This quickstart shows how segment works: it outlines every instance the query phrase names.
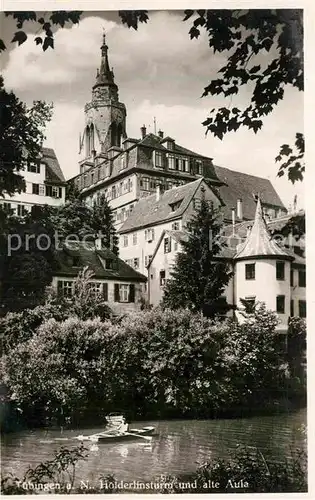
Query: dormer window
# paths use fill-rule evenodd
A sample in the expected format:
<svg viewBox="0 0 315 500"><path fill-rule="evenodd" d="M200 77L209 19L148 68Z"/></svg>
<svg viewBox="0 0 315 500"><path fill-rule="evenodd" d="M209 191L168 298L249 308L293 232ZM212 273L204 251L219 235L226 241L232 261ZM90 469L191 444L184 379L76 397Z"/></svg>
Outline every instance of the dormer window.
<svg viewBox="0 0 315 500"><path fill-rule="evenodd" d="M181 206L182 200L179 200L175 202L170 204L171 210L173 212L174 212Z"/></svg>
<svg viewBox="0 0 315 500"><path fill-rule="evenodd" d="M196 160L195 163L196 168L195 169L197 175L203 175L203 170L202 161L200 160Z"/></svg>
<svg viewBox="0 0 315 500"><path fill-rule="evenodd" d="M154 164L156 168L163 168L163 161L162 152L160 151L155 151L154 154Z"/></svg>
<svg viewBox="0 0 315 500"><path fill-rule="evenodd" d="M33 173L40 174L40 162L30 162L32 163L28 163L27 167L27 171Z"/></svg>

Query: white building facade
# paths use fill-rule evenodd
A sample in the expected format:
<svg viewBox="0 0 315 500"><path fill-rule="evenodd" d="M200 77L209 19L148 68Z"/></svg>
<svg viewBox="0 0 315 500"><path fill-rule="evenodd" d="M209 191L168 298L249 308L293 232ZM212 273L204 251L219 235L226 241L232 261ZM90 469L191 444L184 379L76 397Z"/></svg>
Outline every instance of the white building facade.
<svg viewBox="0 0 315 500"><path fill-rule="evenodd" d="M23 216L25 212L30 211L33 206L40 205L48 205L56 207L65 204L66 188L66 182L53 148L42 148L42 153L38 161L26 164L25 169L18 172L24 177L25 183L25 191L20 193L16 193L12 196L5 195L4 199L0 201L2 206L13 211L16 216Z"/></svg>
<svg viewBox="0 0 315 500"><path fill-rule="evenodd" d="M294 316L306 317L306 281L305 258L286 248L281 247L272 239L263 215L261 204L258 199L254 222L246 237L237 247L224 248L222 255L229 263L233 275L223 293L228 303L236 309L236 314L241 321L243 317L241 312L259 302L265 303L267 308L277 313L279 319L278 332L286 332L289 317ZM151 305L156 306L161 302L166 281L170 279L176 256L182 249L181 243L188 235L184 230L170 230L166 228L161 234L148 267L148 300Z"/></svg>

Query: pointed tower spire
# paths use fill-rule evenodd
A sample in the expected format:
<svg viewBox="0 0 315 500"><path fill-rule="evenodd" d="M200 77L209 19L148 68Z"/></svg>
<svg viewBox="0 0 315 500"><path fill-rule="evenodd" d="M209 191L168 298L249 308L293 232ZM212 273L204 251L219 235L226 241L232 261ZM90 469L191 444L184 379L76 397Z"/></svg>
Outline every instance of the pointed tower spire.
<svg viewBox="0 0 315 500"><path fill-rule="evenodd" d="M279 257L293 259L290 255L273 240L269 231L265 220L263 214L260 198L258 196L254 223L245 241L238 250L235 256L235 260L259 257Z"/></svg>
<svg viewBox="0 0 315 500"><path fill-rule="evenodd" d="M99 87L111 87L116 90L118 90L118 88L114 81L114 76L113 72L110 68L109 64L108 51L108 47L106 43L106 36L104 31L102 39L102 44L100 48L101 50L101 62L99 70L97 70L96 81L92 89Z"/></svg>

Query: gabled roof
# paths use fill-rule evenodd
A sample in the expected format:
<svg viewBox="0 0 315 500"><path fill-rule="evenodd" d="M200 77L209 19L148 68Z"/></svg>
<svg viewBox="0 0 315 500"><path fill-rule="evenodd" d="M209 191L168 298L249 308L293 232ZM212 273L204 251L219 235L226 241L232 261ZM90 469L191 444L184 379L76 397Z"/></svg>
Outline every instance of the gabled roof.
<svg viewBox="0 0 315 500"><path fill-rule="evenodd" d="M224 215L226 219L231 220L231 212L232 208L236 208L238 199L242 199L243 211L243 218L249 220L254 219L256 207L255 195L259 196L263 205L267 204L281 208L283 210L287 210L286 209L270 181L267 179L232 170L214 165L214 169L218 178L226 184L218 188L222 198L225 202Z"/></svg>
<svg viewBox="0 0 315 500"><path fill-rule="evenodd" d="M57 265L54 271L54 275L58 275L73 277L77 276L80 270L87 266L94 274L93 278L109 279L116 280L127 280L144 282L148 279L143 275L132 268L114 254L111 250L104 248L100 250L96 249L94 242L87 242L69 241L63 244L61 249L56 252ZM101 260L111 260L114 264L112 269L105 268ZM76 266L72 265L73 256L77 259Z"/></svg>
<svg viewBox="0 0 315 500"><path fill-rule="evenodd" d="M46 164L46 181L57 182L65 183L66 182L62 171L57 158L55 152L52 148L42 147L42 155L41 161Z"/></svg>
<svg viewBox="0 0 315 500"><path fill-rule="evenodd" d="M204 182L203 177L197 180L178 187L173 188L164 192L157 201L156 193L141 199L136 203L132 212L119 230L120 233L124 233L143 227L151 226L174 219L181 217L190 203L200 184ZM172 211L171 206L181 200L180 206L174 211Z"/></svg>
<svg viewBox="0 0 315 500"><path fill-rule="evenodd" d="M154 260L155 256L157 253L160 247L161 243L165 237L166 236L168 236L176 240L176 242L180 243L183 241L187 240L188 236L188 235L187 231L183 230L163 230L158 240L151 258L149 261L148 265L145 267L149 268L151 264Z"/></svg>
<svg viewBox="0 0 315 500"><path fill-rule="evenodd" d="M237 260L258 257L279 257L293 260L293 257L283 248L281 248L271 236L264 218L263 215L260 199L258 198L254 222L252 227L244 243L238 248L234 257Z"/></svg>

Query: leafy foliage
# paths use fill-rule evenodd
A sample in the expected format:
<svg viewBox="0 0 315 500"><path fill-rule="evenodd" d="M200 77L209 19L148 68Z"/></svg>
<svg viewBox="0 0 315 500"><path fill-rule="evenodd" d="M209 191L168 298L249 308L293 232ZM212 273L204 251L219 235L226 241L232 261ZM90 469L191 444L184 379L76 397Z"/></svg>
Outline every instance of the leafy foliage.
<svg viewBox="0 0 315 500"><path fill-rule="evenodd" d="M209 115L203 122L207 133L211 133L222 140L227 133L245 127L257 133L263 125L264 118L271 113L284 96L286 87L290 85L302 91L304 87L303 46L303 11L298 9L267 9L231 10L221 9L211 10L202 9L198 10L185 10L183 21L192 23L188 33L192 40L199 38L202 30L207 32L209 47L214 52L226 53L226 63L219 71L219 78L213 79L204 89L202 96L219 95L231 98L239 93L244 85L251 96L244 109L228 106L212 109ZM53 36L52 25L63 27L68 23L79 23L82 12L77 11L58 11L46 14L47 20L43 18L37 19L37 12L9 12L5 15L11 15L16 19L18 31L14 35L12 42L25 43L27 34L21 30L25 21L36 23L43 32L45 37L35 36L35 43L45 50L49 47L53 48ZM303 153L298 145L299 155L293 155L292 161L284 162L278 174L282 177L287 169L289 180L294 182L303 178L304 166L302 161ZM123 24L137 31L139 23L147 23L149 15L147 10L122 11L118 13ZM298 144L304 143L303 134L297 133ZM5 44L0 39L0 50L5 50Z"/></svg>
<svg viewBox="0 0 315 500"><path fill-rule="evenodd" d="M40 156L42 143L45 138L44 129L47 122L51 120L52 114L52 105L49 105L42 101L34 101L32 107L27 107L24 103L19 100L13 92L7 92L4 87L4 83L2 77L0 77L0 116L1 114L0 126L0 198L5 194L12 195L16 192L22 192L25 188L25 183L23 177L19 175L19 171L24 169L27 162L37 162Z"/></svg>
<svg viewBox="0 0 315 500"><path fill-rule="evenodd" d="M0 252L2 256L1 268L2 278L2 307L7 310L19 310L29 307L33 307L43 302L45 289L51 282L54 264L54 250L53 245L47 246L47 242L53 242L54 229L49 220L55 209L48 207L43 207L40 211L37 206L33 211L20 218L8 215L4 220Z"/></svg>
<svg viewBox="0 0 315 500"><path fill-rule="evenodd" d="M64 318L72 316L75 316L83 320L91 319L97 317L101 318L103 320L110 318L112 315L111 310L104 300L104 298L101 292L95 292L91 286L94 273L85 266L79 273L74 283L74 294L70 297L64 297L60 298L52 290L48 296L46 304L51 307L53 304L60 305L64 311Z"/></svg>
<svg viewBox="0 0 315 500"><path fill-rule="evenodd" d="M47 420L61 423L68 422L75 423L89 418L101 422L104 415L119 408L131 417L142 416L168 417L172 416L205 417L226 416L272 408L275 401L285 393L287 398L287 372L283 354L279 350L275 332L276 316L262 308L257 310L255 317L247 320L241 326L231 321L216 323L199 314L193 314L187 310L155 310L132 314L118 321L82 320L73 317L61 322L51 318L41 323L32 334L18 344L13 341L3 357L3 380L7 389L7 401L16 407L27 422L39 425ZM11 316L10 325L11 331L13 326ZM33 314L33 325L37 322Z"/></svg>
<svg viewBox="0 0 315 500"><path fill-rule="evenodd" d="M37 485L37 487L42 486L42 490L39 490L38 493L46 492L63 494L72 492L74 487L76 468L79 462L87 458L87 448L82 445L70 449L63 447L56 451L53 458L39 464L33 468L29 467L22 479L11 476L4 477L1 481L1 492L4 494L26 494L22 486L23 483ZM55 485L54 489L51 485Z"/></svg>
<svg viewBox="0 0 315 500"><path fill-rule="evenodd" d="M87 205L85 201L80 199L77 192L74 190L65 205L59 207L55 215L52 219L55 229L59 234L59 236L64 238L74 234L79 240L83 238L93 240L100 238L102 245L110 249L118 256L118 238L114 227L113 220L112 211L106 199L105 195L101 195L98 200L94 203L92 208Z"/></svg>
<svg viewBox="0 0 315 500"><path fill-rule="evenodd" d="M99 237L104 246L108 246L117 256L118 252L118 240L113 223L112 212L105 197L100 197L99 201L91 208L87 206L85 202L73 195L64 206L56 208L47 206L39 207L33 207L31 212L18 218L0 208L0 222L2 230L0 237L0 269L2 273L3 285L1 293L2 297L2 307L6 310L15 311L41 304L45 301L45 289L51 282L54 271L57 265L55 257L56 244L62 239L73 237L80 240L84 238L94 241ZM11 255L8 250L11 242L14 249L19 241L21 242L20 248L11 251ZM102 311L95 306L94 311L98 310L100 315ZM47 243L50 242L49 247L45 250Z"/></svg>
<svg viewBox="0 0 315 500"><path fill-rule="evenodd" d="M17 42L19 46L27 41L28 37L28 34L22 30L25 22L30 22L35 23L38 29L34 40L36 44L42 46L43 51L46 51L49 47L53 49L54 47L54 30L57 26L62 28L69 25L78 24L83 11L61 11L45 12L41 18L38 13L34 11L12 11L4 13L7 16L12 16L16 22L16 26L18 30L14 34L11 43ZM0 52L3 51L7 48L2 40L0 40ZM38 34L40 31L40 37Z"/></svg>
<svg viewBox="0 0 315 500"><path fill-rule="evenodd" d="M222 260L218 259L220 255L220 247L217 240L221 227L219 220L219 211L214 210L203 194L200 206L189 222L187 241L182 241L182 252L178 253L171 273L171 277L166 283L164 290L163 302L164 306L176 309L183 307L189 308L194 311L201 311L207 316L212 317L219 314L225 314L229 307L222 297L222 293L232 274L228 269L228 264Z"/></svg>
<svg viewBox="0 0 315 500"><path fill-rule="evenodd" d="M299 449L295 451L291 459L286 459L279 462L266 460L262 452L257 448L247 446L240 446L229 460L219 459L214 459L210 460L198 467L195 473L180 477L175 481L173 493L252 493L307 492L307 460L306 453ZM208 488L211 482L218 483L219 487L215 489ZM184 488L180 485L195 484L196 487L190 489Z"/></svg>
<svg viewBox="0 0 315 500"><path fill-rule="evenodd" d="M283 163L281 165L278 174L279 177L282 177L287 171L289 180L293 183L298 180L303 180L305 169L304 155L305 149L304 136L300 133L296 133L295 147L296 151L293 155L293 151L289 145L287 144L282 145L279 154L276 158L276 162L283 161ZM288 158L284 162L283 159Z"/></svg>
<svg viewBox="0 0 315 500"><path fill-rule="evenodd" d="M79 272L78 276L74 282L75 295L71 297L59 297L54 289L50 287L43 293L44 303L31 309L24 309L18 312L10 312L0 319L0 329L3 353L7 353L19 344L28 340L33 336L39 326L43 323L53 318L58 321L63 321L70 317L76 317L83 320L91 319L97 317L105 320L112 317L111 310L105 302L103 296L99 293L92 291L90 284L94 274L86 268Z"/></svg>

